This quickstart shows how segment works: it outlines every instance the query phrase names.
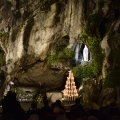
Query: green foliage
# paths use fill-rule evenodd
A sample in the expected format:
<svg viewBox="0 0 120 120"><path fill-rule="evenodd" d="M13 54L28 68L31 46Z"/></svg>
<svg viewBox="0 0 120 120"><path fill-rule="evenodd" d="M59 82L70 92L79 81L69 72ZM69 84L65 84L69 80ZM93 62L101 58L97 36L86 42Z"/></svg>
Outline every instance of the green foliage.
<svg viewBox="0 0 120 120"><path fill-rule="evenodd" d="M48 64L52 64L57 65L60 61L64 60L68 61L66 60L73 59L74 55L74 53L71 49L65 48L63 50L58 52L57 50L57 53L51 55L47 58L47 62Z"/></svg>
<svg viewBox="0 0 120 120"><path fill-rule="evenodd" d="M59 52L64 50L64 48L66 48L68 44L68 41L65 39L63 38L62 37L61 42L56 43L55 48L55 52L58 53L59 53Z"/></svg>
<svg viewBox="0 0 120 120"><path fill-rule="evenodd" d="M36 102L41 103L43 102L43 95L42 94L38 94L35 100Z"/></svg>
<svg viewBox="0 0 120 120"><path fill-rule="evenodd" d="M70 49L67 48L69 41L69 40L68 36L66 36L62 38L61 37L60 42L57 42L52 49L53 49L53 54L49 56L48 55L47 62L49 64L51 64L54 65L52 64L56 65L61 62L73 59L74 57L74 52Z"/></svg>
<svg viewBox="0 0 120 120"><path fill-rule="evenodd" d="M102 64L103 60L103 54L101 53L102 49L101 50L100 44L101 40L100 37L93 37L87 34L86 29L83 29L81 33L82 39L83 42L87 45L90 50L92 54L92 63L88 65L84 66L74 67L72 71L73 71L74 75L81 84L82 79L85 78L91 78L97 76L101 73ZM57 44L56 51L58 51L54 54L50 56L49 56L47 60L49 64L56 64L62 60L65 59L63 60L73 59L74 57L74 52L67 48L63 48L67 46L66 45L65 46L62 42L62 45L61 43L59 47ZM96 35L99 36L99 35L100 34Z"/></svg>
<svg viewBox="0 0 120 120"><path fill-rule="evenodd" d="M48 56L47 60L47 64L52 64L57 65L58 63L58 59L57 54L53 54L49 56Z"/></svg>
<svg viewBox="0 0 120 120"><path fill-rule="evenodd" d="M104 55L102 54L102 50L100 46L101 38L100 39L99 34L97 35L98 37L94 36L94 37L89 35L88 33L87 35L86 29L83 29L81 33L83 42L87 45L90 50L92 54L92 66L90 67L91 69L89 70L92 70L94 76L98 76L101 72L102 66Z"/></svg>
<svg viewBox="0 0 120 120"><path fill-rule="evenodd" d="M81 82L83 78L90 78L99 76L101 73L103 60L104 56L102 52L102 50L100 46L100 41L101 43L102 38L100 38L100 33L98 31L100 30L98 29L101 21L103 17L103 13L102 9L104 5L104 2L99 2L98 7L99 5L99 10L95 13L89 16L88 24L86 28L82 30L80 34L83 42L85 43L90 50L92 54L92 63L88 65L84 66L81 66L73 68L73 72L75 77L76 77L79 82ZM59 62L59 60L64 59L68 59L68 58L70 59L75 56L74 55L73 53L68 52L70 50L66 50L67 52L65 52L65 46L64 44L59 44L57 45L55 50L56 50L55 54L54 54L48 58L48 60L51 64L50 60L55 63Z"/></svg>
<svg viewBox="0 0 120 120"><path fill-rule="evenodd" d="M8 35L8 32L2 32L4 33L0 33L0 37L2 37Z"/></svg>
<svg viewBox="0 0 120 120"><path fill-rule="evenodd" d="M100 10L95 13L91 15L90 16L90 22L94 22L98 24L99 24L100 21L103 15L103 11L101 10Z"/></svg>
<svg viewBox="0 0 120 120"><path fill-rule="evenodd" d="M99 75L100 71L101 73L103 58L105 56L103 56L101 47L100 46L101 39L99 38L93 37L89 37L87 42L86 43L91 51L92 53L92 57L93 67L93 71L95 75Z"/></svg>
<svg viewBox="0 0 120 120"><path fill-rule="evenodd" d="M81 84L83 78L90 78L94 77L93 67L91 66L93 66L92 63L91 64L84 66L74 67L72 70L74 75Z"/></svg>
<svg viewBox="0 0 120 120"><path fill-rule="evenodd" d="M99 9L102 9L105 3L106 2L102 1L98 3Z"/></svg>
<svg viewBox="0 0 120 120"><path fill-rule="evenodd" d="M61 50L58 54L58 58L61 59L72 59L74 57L74 53L71 49L65 48L65 50L64 48L62 52Z"/></svg>
<svg viewBox="0 0 120 120"><path fill-rule="evenodd" d="M73 71L78 80L80 80L80 81L84 78L85 78L89 77L87 78L95 77L99 76L101 73L102 65L104 56L102 52L102 50L100 46L100 41L101 43L102 38L100 38L99 28L98 30L101 21L103 17L103 13L102 9L104 5L104 2L99 2L98 5L99 6L99 10L95 13L90 15L88 21L89 21L87 27L82 29L81 34L82 41L87 45L87 46L90 50L92 54L92 63L87 66L81 66L73 69Z"/></svg>
<svg viewBox="0 0 120 120"><path fill-rule="evenodd" d="M98 3L99 9L99 10L95 12L95 13L90 15L88 20L89 22L87 23L89 23L86 29L87 34L91 36L96 36L97 37L98 37L97 34L98 36L98 33L100 25L101 22L104 14L102 9L104 5L104 2L100 2Z"/></svg>
<svg viewBox="0 0 120 120"><path fill-rule="evenodd" d="M120 76L120 70L115 70L113 71L107 75L107 77L105 79L104 87L110 87L114 88L118 86L120 86L120 78L119 80Z"/></svg>
<svg viewBox="0 0 120 120"><path fill-rule="evenodd" d="M99 14L97 13L90 15L90 18L91 22L96 22L99 17Z"/></svg>
<svg viewBox="0 0 120 120"><path fill-rule="evenodd" d="M99 37L97 36L98 34L99 29L98 29L101 21L103 17L103 12L104 11L100 10L95 13L89 16L89 24L86 29L87 34L91 36L94 36Z"/></svg>

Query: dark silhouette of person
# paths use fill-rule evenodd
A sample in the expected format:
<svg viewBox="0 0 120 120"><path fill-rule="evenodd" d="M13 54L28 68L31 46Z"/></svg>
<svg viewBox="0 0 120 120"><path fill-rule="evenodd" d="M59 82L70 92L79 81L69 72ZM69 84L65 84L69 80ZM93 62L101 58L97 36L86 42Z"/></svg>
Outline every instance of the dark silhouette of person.
<svg viewBox="0 0 120 120"><path fill-rule="evenodd" d="M6 114L11 114L13 116L14 120L22 120L24 117L25 113L20 104L19 101L16 100L16 93L12 92L13 91L8 91L7 95L5 96L2 102L2 107L3 111L2 112L2 116L4 116Z"/></svg>
<svg viewBox="0 0 120 120"><path fill-rule="evenodd" d="M50 107L47 99L43 101L44 105L41 109L42 114L45 120L46 120L51 111L51 107Z"/></svg>
<svg viewBox="0 0 120 120"><path fill-rule="evenodd" d="M80 99L78 98L75 99L75 104L71 106L71 117L73 118L77 118L82 117L82 116L84 112L83 106L80 104Z"/></svg>
<svg viewBox="0 0 120 120"><path fill-rule="evenodd" d="M34 101L31 103L31 107L30 108L25 115L25 120L29 120L29 119L32 115L36 115L39 119L40 120L43 118L41 111L38 107L37 109L37 105L36 101Z"/></svg>
<svg viewBox="0 0 120 120"><path fill-rule="evenodd" d="M45 100L43 101L44 105L41 109L42 112L44 113L48 112L46 113L50 112L50 107L48 101L49 100Z"/></svg>
<svg viewBox="0 0 120 120"><path fill-rule="evenodd" d="M60 108L64 113L65 111L64 106L62 104L60 100L56 100L55 104L60 107Z"/></svg>
<svg viewBox="0 0 120 120"><path fill-rule="evenodd" d="M110 118L111 118L115 116L119 116L120 114L120 110L117 108L116 103L117 102L111 102L110 105L110 109L109 107L108 114Z"/></svg>

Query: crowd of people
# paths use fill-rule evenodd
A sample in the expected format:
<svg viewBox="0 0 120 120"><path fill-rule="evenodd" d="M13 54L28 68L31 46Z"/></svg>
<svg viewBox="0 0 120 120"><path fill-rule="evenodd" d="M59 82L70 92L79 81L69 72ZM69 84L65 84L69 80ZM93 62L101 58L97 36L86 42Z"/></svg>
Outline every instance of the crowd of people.
<svg viewBox="0 0 120 120"><path fill-rule="evenodd" d="M46 99L42 102L44 102L44 106L42 108L38 108L37 103L36 101L33 101L28 109L28 111L24 111L24 110L21 106L19 102L16 98L16 93L9 91L5 97L3 98L2 103L2 115L0 119L1 120L120 120L120 111L119 109L114 102L109 105L111 106L102 107L98 109L86 109L80 104L80 100L78 97L75 101L75 104L71 106L70 111L66 111L60 100L56 100L56 102L55 102L50 105L49 104L48 100Z"/></svg>

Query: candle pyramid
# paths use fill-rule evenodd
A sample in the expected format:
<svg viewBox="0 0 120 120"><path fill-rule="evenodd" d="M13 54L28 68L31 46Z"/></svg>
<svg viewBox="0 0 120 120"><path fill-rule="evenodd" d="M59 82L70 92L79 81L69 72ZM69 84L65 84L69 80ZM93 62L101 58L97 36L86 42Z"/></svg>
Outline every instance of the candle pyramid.
<svg viewBox="0 0 120 120"><path fill-rule="evenodd" d="M74 79L74 77L72 71L69 71L69 76L67 78L65 88L63 93L64 97L64 99L70 101L75 100L78 96L78 95L75 84Z"/></svg>

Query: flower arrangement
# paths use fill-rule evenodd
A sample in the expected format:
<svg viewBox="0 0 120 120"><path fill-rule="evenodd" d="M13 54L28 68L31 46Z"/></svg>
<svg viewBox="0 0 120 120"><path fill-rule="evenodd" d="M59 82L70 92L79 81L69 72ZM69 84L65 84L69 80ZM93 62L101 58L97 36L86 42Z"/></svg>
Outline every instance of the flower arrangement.
<svg viewBox="0 0 120 120"><path fill-rule="evenodd" d="M42 103L43 101L43 95L42 94L38 94L36 98L36 100L38 103Z"/></svg>

